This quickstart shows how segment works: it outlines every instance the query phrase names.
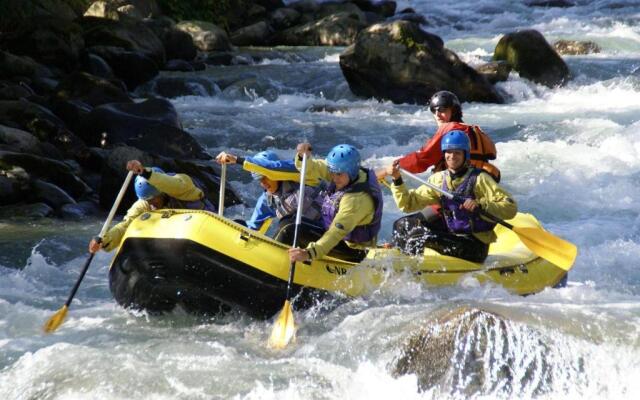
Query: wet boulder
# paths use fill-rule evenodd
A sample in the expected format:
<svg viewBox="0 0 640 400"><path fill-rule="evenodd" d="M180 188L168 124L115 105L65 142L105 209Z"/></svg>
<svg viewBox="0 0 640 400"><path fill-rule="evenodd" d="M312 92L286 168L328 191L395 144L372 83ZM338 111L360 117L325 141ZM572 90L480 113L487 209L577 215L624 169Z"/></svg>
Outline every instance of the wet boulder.
<svg viewBox="0 0 640 400"><path fill-rule="evenodd" d="M125 16L136 19L148 18L160 15L160 8L155 0L99 0L93 2L83 15L103 18L107 18L115 20L119 20L121 16Z"/></svg>
<svg viewBox="0 0 640 400"><path fill-rule="evenodd" d="M0 36L0 47L7 51L20 56L28 56L42 64L56 67L64 71L74 70L78 65L81 52L85 45L82 29L78 24L58 17L42 17L28 20L15 30Z"/></svg>
<svg viewBox="0 0 640 400"><path fill-rule="evenodd" d="M115 74L114 74L112 69L106 61L101 57L99 55L88 52L84 52L81 58L81 67L82 71L86 72L92 75L102 78L111 80L115 78Z"/></svg>
<svg viewBox="0 0 640 400"><path fill-rule="evenodd" d="M132 103L133 101L124 89L113 83L113 81L95 76L85 72L76 72L69 75L59 83L55 90L55 95L57 99L65 101L79 101L87 104L92 107L110 103Z"/></svg>
<svg viewBox="0 0 640 400"><path fill-rule="evenodd" d="M129 160L139 160L144 166L156 166L152 158L144 152L136 148L122 145L124 146L117 146L107 154L102 168L99 188L98 193L100 206L107 211L111 208L123 184L127 174L126 165ZM137 199L132 183L127 189L123 198L118 208L118 213L124 214L128 209Z"/></svg>
<svg viewBox="0 0 640 400"><path fill-rule="evenodd" d="M169 157L199 158L206 157L206 153L194 138L188 133L182 130L176 110L168 100L159 98L154 98L138 103L116 103L106 104L95 108L87 116L83 122L82 136L90 146L110 147L123 144L136 147L142 150Z"/></svg>
<svg viewBox="0 0 640 400"><path fill-rule="evenodd" d="M397 5L395 1L383 0L379 1L365 0L351 0L356 5L363 11L368 12L372 12L378 14L383 17L390 17L394 15L396 10Z"/></svg>
<svg viewBox="0 0 640 400"><path fill-rule="evenodd" d="M137 94L144 97L155 96L159 96L167 98L171 98L194 95L197 96L211 96L219 92L215 83L204 77L192 76L161 76L135 90Z"/></svg>
<svg viewBox="0 0 640 400"><path fill-rule="evenodd" d="M35 94L33 90L26 84L24 82L14 83L0 81L0 100L19 100L23 98L29 98Z"/></svg>
<svg viewBox="0 0 640 400"><path fill-rule="evenodd" d="M214 24L202 21L183 21L175 25L176 29L188 33L192 38L193 42L199 50L207 52L212 51L224 51L232 49L227 33L225 31Z"/></svg>
<svg viewBox="0 0 640 400"><path fill-rule="evenodd" d="M54 211L51 207L44 203L40 202L41 203L27 204L19 204L0 207L0 219L23 218L44 218L52 215Z"/></svg>
<svg viewBox="0 0 640 400"><path fill-rule="evenodd" d="M512 69L511 65L505 61L493 61L476 67L476 71L483 75L490 83L494 84L498 82L502 82L507 80L510 73Z"/></svg>
<svg viewBox="0 0 640 400"><path fill-rule="evenodd" d="M444 47L442 39L436 35L423 31L418 24L406 21L394 22L374 25L359 33L355 43L347 48L340 56L340 67L353 93L359 96L390 100L397 103L408 103L427 104L431 96L439 90L449 90L457 94L461 101L475 101L501 103L503 100L494 87L472 68L460 60L456 54Z"/></svg>
<svg viewBox="0 0 640 400"><path fill-rule="evenodd" d="M559 40L553 43L554 48L560 55L584 55L594 53L600 53L601 51L600 47L595 42L591 41L563 40Z"/></svg>
<svg viewBox="0 0 640 400"><path fill-rule="evenodd" d="M301 16L299 12L292 8L279 8L272 12L269 16L269 21L271 25L277 30L282 30L291 27L297 23Z"/></svg>
<svg viewBox="0 0 640 400"><path fill-rule="evenodd" d="M432 316L423 329L411 335L402 349L400 356L392 364L392 374L396 377L408 374L415 374L418 380L418 390L425 391L434 387L454 388L465 397L478 397L491 396L499 393L507 397L517 396L522 389L531 394L542 395L549 389L547 383L553 379L553 366L546 362L551 351L548 345L550 341L539 332L528 327L517 324L499 315L475 308L462 307L452 310L439 312Z"/></svg>
<svg viewBox="0 0 640 400"><path fill-rule="evenodd" d="M298 25L277 33L272 36L271 41L271 45L308 46L344 46L353 43L359 31L363 29L366 25L366 18L362 15L345 12L333 14L316 21L312 21L302 25Z"/></svg>
<svg viewBox="0 0 640 400"><path fill-rule="evenodd" d="M31 79L37 77L50 78L54 76L53 72L46 66L35 61L30 56L18 56L6 51L0 50L0 79L6 79L16 77L25 77Z"/></svg>
<svg viewBox="0 0 640 400"><path fill-rule="evenodd" d="M0 125L0 150L2 150L20 153L27 153L35 155L44 155L45 153L43 147L40 142L35 136L28 132L2 125Z"/></svg>
<svg viewBox="0 0 640 400"><path fill-rule="evenodd" d="M0 150L0 171L6 171L14 171L19 170L21 179L27 179L30 181L34 181L38 179L55 184L75 199L79 198L92 191L88 185L78 177L73 169L66 163L56 160L40 156L23 153L19 153Z"/></svg>
<svg viewBox="0 0 640 400"><path fill-rule="evenodd" d="M261 21L254 24L238 29L232 33L230 39L233 44L238 46L263 45L267 43L269 38L273 31L269 25L264 21Z"/></svg>
<svg viewBox="0 0 640 400"><path fill-rule="evenodd" d="M522 77L543 85L550 87L562 85L570 79L570 72L568 67L564 61L550 45L541 33L535 30L524 30L506 34L500 40L495 49L493 59L495 61L507 61Z"/></svg>
<svg viewBox="0 0 640 400"><path fill-rule="evenodd" d="M146 54L139 51L126 50L120 47L110 46L94 46L87 49L92 53L96 54L106 61L113 71L116 76L124 82L129 90L133 90L138 86L154 78L159 72L159 66L164 65L164 61L160 65Z"/></svg>
<svg viewBox="0 0 640 400"><path fill-rule="evenodd" d="M84 39L87 49L94 46L119 47L126 51L143 55L154 61L157 66L164 65L166 58L163 44L157 36L144 24L137 20L128 18L123 18L117 21L102 18L90 17L85 17L80 20L81 25L84 30Z"/></svg>
<svg viewBox="0 0 640 400"><path fill-rule="evenodd" d="M57 185L38 179L33 181L30 193L31 202L44 202L56 210L67 204L76 204L76 201Z"/></svg>
<svg viewBox="0 0 640 400"><path fill-rule="evenodd" d="M69 130L62 120L60 119L48 109L38 104L23 99L18 101L0 101L0 124L30 132L38 139L52 144L62 151L67 157L81 160L86 157L86 146L82 140Z"/></svg>

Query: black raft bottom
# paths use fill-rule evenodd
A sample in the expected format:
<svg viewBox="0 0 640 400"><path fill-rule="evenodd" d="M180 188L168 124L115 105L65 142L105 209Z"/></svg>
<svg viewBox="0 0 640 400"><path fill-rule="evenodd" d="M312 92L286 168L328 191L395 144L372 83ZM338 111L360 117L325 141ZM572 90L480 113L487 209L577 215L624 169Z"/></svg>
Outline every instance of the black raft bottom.
<svg viewBox="0 0 640 400"><path fill-rule="evenodd" d="M284 303L287 282L265 273L239 261L190 240L129 238L125 242L111 268L109 276L111 292L118 303L125 307L147 310L152 313L169 312L177 306L191 313L204 314L218 314L234 309L239 309L252 316L260 318L269 318L281 310ZM293 306L298 309L307 308L330 296L329 292L294 285L292 292L294 297Z"/></svg>

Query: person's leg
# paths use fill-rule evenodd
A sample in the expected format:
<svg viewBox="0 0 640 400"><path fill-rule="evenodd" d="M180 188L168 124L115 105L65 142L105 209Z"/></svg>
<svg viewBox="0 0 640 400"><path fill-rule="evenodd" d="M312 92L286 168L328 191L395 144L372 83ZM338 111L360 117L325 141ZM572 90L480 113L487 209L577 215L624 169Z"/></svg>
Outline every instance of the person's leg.
<svg viewBox="0 0 640 400"><path fill-rule="evenodd" d="M304 248L311 242L318 240L324 234L324 229L314 221L304 218L302 218L298 233L296 246L300 248ZM294 239L295 225L295 216L288 216L280 220L274 239L285 244L292 245Z"/></svg>
<svg viewBox="0 0 640 400"><path fill-rule="evenodd" d="M425 247L431 248L441 254L463 259L474 262L482 262L487 258L489 245L482 242L471 235L457 235L447 232L435 232L431 231L426 233L422 238L416 238L415 251L420 249L423 251Z"/></svg>

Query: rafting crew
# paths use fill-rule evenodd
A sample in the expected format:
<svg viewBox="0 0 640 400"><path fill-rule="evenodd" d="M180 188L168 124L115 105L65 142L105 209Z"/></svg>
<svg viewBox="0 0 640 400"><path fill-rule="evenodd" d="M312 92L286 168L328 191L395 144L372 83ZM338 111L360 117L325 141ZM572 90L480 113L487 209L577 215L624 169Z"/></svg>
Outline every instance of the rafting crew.
<svg viewBox="0 0 640 400"><path fill-rule="evenodd" d="M276 153L270 150L266 150L246 158L234 155L224 151L218 154L215 159L218 164L235 164L242 165L245 170L252 171L269 170L262 172L251 172L252 178L259 183L264 191L258 199L250 219L245 222L246 226L254 230L266 232L272 220L277 219L279 224L275 238L284 243L292 243L289 238L292 234L293 225L298 205L299 183L294 181L299 175L293 160L280 160ZM322 203L320 195L322 186L316 186L306 185L304 194L302 214L306 224L320 225ZM301 237L301 244L306 240ZM273 174L270 178L266 173Z"/></svg>
<svg viewBox="0 0 640 400"><path fill-rule="evenodd" d="M312 147L308 142L297 145L296 166L299 170L302 166L303 153L307 155L306 175L311 179L319 179L327 182L328 186L323 192L322 211L322 235L304 248L297 247L289 249L290 261L305 261L329 255L349 261L358 262L365 258L367 248L376 247L377 236L380 231L383 203L381 190L374 171L362 167L360 155L356 148L347 144L340 144L330 150L325 160L312 158Z"/></svg>
<svg viewBox="0 0 640 400"><path fill-rule="evenodd" d="M126 169L136 174L134 185L135 192L138 199L128 210L122 221L107 231L101 241L95 238L90 241L89 250L93 254L100 250L110 251L119 246L127 228L135 218L148 211L164 208L187 209L215 211L214 207L206 197L204 189L199 182L185 174L175 173L166 173L158 167L144 167L139 160L131 160L127 162Z"/></svg>
<svg viewBox="0 0 640 400"><path fill-rule="evenodd" d="M455 130L444 135L440 145L446 169L430 176L428 182L459 197L462 201L451 200L425 185L413 190L407 190L400 174L401 162L397 160L387 167L385 173L393 177L393 182L390 187L397 206L404 212L414 212L432 205L440 205L445 227L440 228L431 224L417 222L409 216L401 218L394 223L393 244L404 252L413 255L421 254L426 246L442 254L460 258L475 262L483 262L487 257L489 245L497 239L494 231L495 223L480 215L479 208L500 219L510 219L516 216L517 206L511 195L496 183L495 179L485 170L472 166L470 155L471 146L467 132Z"/></svg>

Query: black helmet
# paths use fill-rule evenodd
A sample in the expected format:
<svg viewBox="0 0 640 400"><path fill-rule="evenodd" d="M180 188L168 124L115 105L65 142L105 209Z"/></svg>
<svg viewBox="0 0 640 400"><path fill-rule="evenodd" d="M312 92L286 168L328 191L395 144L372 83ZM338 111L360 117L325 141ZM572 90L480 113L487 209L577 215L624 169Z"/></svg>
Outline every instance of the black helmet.
<svg viewBox="0 0 640 400"><path fill-rule="evenodd" d="M443 107L458 109L460 109L460 102L457 96L453 93L449 91L439 91L434 94L430 99L429 108L432 113L435 113L436 108Z"/></svg>

